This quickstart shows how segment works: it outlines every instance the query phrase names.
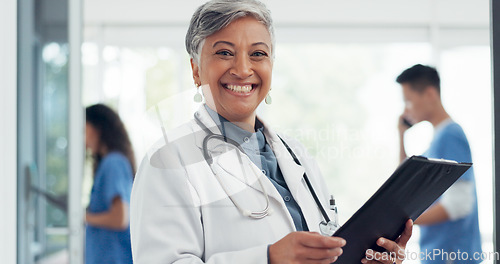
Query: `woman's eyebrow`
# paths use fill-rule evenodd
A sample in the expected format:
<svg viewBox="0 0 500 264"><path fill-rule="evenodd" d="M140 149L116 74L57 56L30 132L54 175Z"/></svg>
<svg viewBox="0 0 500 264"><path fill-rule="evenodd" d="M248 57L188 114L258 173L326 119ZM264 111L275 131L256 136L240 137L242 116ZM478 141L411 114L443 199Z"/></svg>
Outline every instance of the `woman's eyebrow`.
<svg viewBox="0 0 500 264"><path fill-rule="evenodd" d="M225 44L230 46L233 47L236 45L232 43L227 41L218 41L213 44L213 48L214 48L218 45L221 44ZM269 49L269 46L264 42L258 42L251 44L251 46L255 46L262 45L266 46L267 49Z"/></svg>
<svg viewBox="0 0 500 264"><path fill-rule="evenodd" d="M258 43L253 43L252 46L262 45L266 46L267 49L269 49L269 47L266 43L262 42L256 42Z"/></svg>
<svg viewBox="0 0 500 264"><path fill-rule="evenodd" d="M236 46L232 43L227 41L218 41L214 43L213 48L219 44L226 44L233 47Z"/></svg>

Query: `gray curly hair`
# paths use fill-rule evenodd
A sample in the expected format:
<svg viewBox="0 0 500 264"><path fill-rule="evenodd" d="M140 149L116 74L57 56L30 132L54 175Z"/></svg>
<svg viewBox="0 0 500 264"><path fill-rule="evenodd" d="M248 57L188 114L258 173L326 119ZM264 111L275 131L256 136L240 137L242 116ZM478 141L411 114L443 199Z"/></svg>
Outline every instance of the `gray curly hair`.
<svg viewBox="0 0 500 264"><path fill-rule="evenodd" d="M239 18L247 16L251 16L255 18L266 26L270 35L272 43L271 52L272 58L274 58L274 54L275 38L273 24L270 12L262 2L255 0L211 0L199 7L192 16L185 40L186 49L190 56L199 64L202 47L206 38L211 35L226 27L233 21Z"/></svg>

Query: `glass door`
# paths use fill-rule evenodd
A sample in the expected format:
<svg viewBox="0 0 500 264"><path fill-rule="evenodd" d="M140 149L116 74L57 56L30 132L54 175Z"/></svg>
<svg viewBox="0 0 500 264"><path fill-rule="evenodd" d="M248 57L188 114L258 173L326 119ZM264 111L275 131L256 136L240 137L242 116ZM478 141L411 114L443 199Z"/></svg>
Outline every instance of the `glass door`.
<svg viewBox="0 0 500 264"><path fill-rule="evenodd" d="M69 43L69 0L38 1L30 0L19 0L18 5L19 26L18 35L18 153L18 263L34 264L77 263L82 260L80 254L76 254L80 259L73 262L74 248L82 247L71 243L73 235L82 236L78 228L70 228L71 217L80 217L78 222L84 221L80 214L69 214L69 210L81 211L80 195L78 191L70 193L71 184L79 183L71 180L81 178L82 171L71 167L72 154L79 149L83 152L83 142L78 142L71 135L70 115L75 111L82 111L79 106L69 107L72 101L71 66L70 54L73 50ZM83 137L76 139L81 141Z"/></svg>

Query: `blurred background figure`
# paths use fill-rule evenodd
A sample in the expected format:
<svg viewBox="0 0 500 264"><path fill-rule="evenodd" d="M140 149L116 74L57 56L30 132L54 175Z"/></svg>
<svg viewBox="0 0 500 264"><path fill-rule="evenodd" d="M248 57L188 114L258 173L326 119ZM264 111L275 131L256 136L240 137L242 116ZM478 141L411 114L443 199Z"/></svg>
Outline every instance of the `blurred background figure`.
<svg viewBox="0 0 500 264"><path fill-rule="evenodd" d="M90 197L90 201L85 218L86 224L85 263L89 264L100 263L114 263L119 264L132 263L129 224L129 210L130 196L135 170L135 163L133 150L127 133L124 126L117 113L107 106L101 104L97 104L86 108L86 149L91 152L94 180Z"/></svg>
<svg viewBox="0 0 500 264"><path fill-rule="evenodd" d="M398 76L396 81L402 86L405 109L399 120L398 126L400 138L400 162L407 158L404 142L404 134L412 125L424 121L430 122L434 128L434 135L430 147L423 155L430 158L448 159L460 162L472 162L470 147L465 134L460 125L452 120L442 105L440 93L440 79L436 69L428 66L418 64L406 70ZM467 252L470 257L476 252L482 252L478 220L477 198L473 168L471 168L447 191L414 222L420 226L421 233L420 240L421 252L432 252L436 249L446 252ZM438 258L434 260L425 260L421 263L448 263L444 259ZM474 260L461 260L460 263L479 263L481 260Z"/></svg>

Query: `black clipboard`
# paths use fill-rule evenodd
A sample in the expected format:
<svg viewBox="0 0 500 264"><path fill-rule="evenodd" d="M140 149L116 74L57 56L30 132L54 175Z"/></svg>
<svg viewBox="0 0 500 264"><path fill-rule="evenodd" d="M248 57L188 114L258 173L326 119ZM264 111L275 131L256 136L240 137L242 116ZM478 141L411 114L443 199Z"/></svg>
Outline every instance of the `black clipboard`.
<svg viewBox="0 0 500 264"><path fill-rule="evenodd" d="M454 161L431 159L420 156L412 156L403 162L392 175L362 207L343 225L332 235L346 239L347 243L343 248L343 253L335 263L342 264L360 263L361 259L365 257L365 250L370 249L384 253L384 249L376 245L376 241L379 237L383 237L394 240L401 234L408 219L415 220L457 180L471 167L473 163L458 163Z"/></svg>

